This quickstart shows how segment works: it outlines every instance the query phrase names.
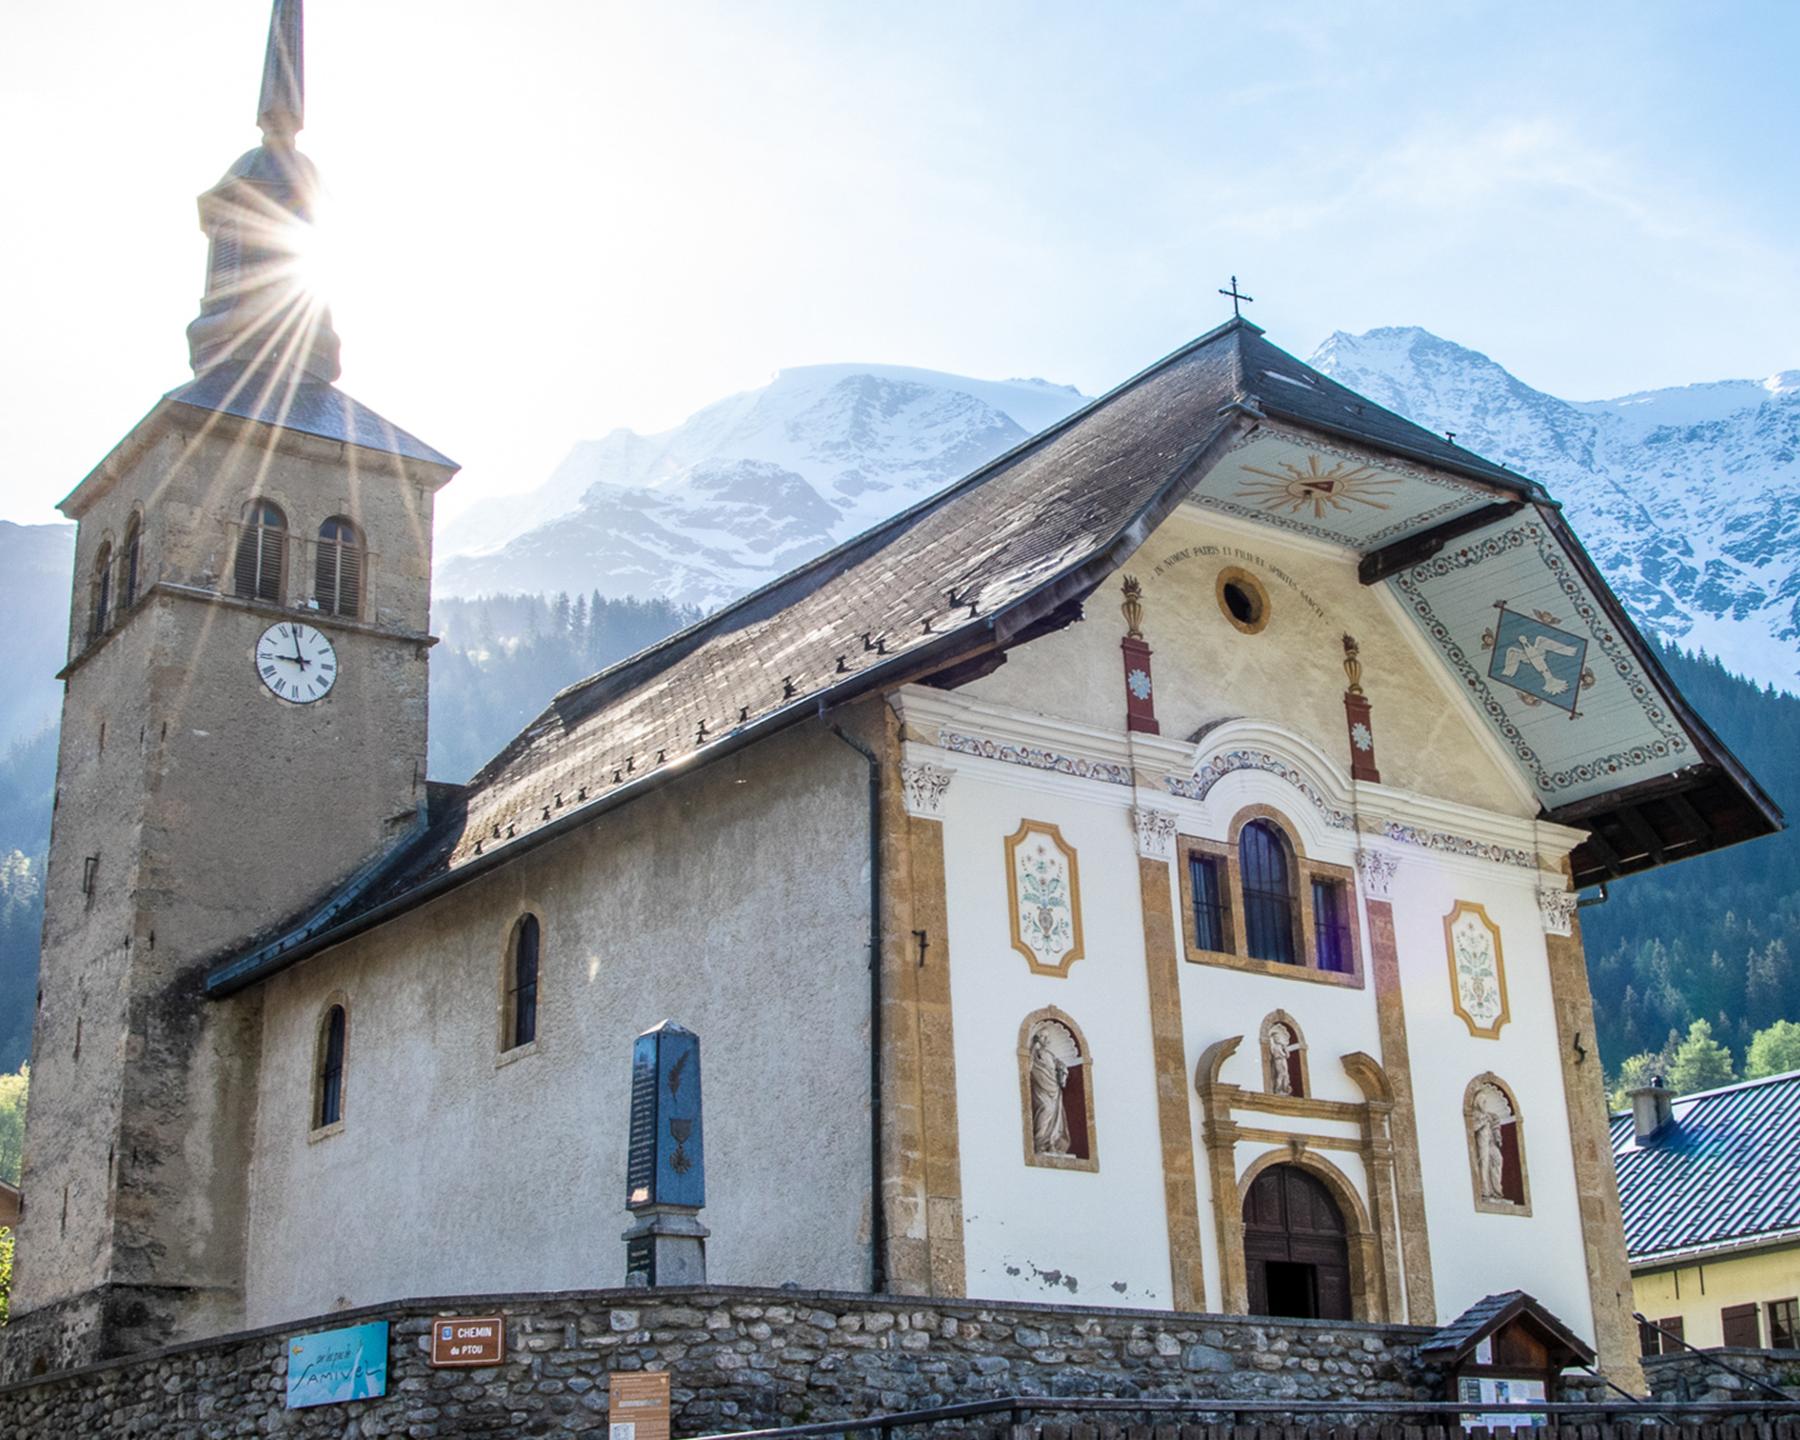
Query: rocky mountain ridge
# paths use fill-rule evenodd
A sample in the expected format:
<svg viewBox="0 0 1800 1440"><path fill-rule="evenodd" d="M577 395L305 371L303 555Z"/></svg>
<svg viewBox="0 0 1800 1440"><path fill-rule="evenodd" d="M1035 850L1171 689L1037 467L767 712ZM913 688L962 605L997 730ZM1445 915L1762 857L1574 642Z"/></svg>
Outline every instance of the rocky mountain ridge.
<svg viewBox="0 0 1800 1440"><path fill-rule="evenodd" d="M709 607L753 588L954 480L1086 402L1078 391L1039 380L988 381L905 367L830 365L783 370L769 385L721 400L669 431L647 437L626 429L577 445L537 492L486 502L441 529L438 590L449 597L518 591L653 597ZM1536 390L1481 354L1413 326L1327 338L1310 362L1370 398L1548 486L1639 623L1667 640L1718 656L1730 670L1787 690L1800 689L1800 526L1792 502L1800 488L1800 371L1644 392L1596 402L1569 402Z"/></svg>

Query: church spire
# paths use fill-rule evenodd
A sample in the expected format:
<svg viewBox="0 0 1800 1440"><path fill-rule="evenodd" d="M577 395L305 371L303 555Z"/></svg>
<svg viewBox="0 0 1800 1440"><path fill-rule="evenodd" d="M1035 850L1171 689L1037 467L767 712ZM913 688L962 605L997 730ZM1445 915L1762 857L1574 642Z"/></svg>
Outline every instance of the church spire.
<svg viewBox="0 0 1800 1440"><path fill-rule="evenodd" d="M226 366L254 372L266 384L330 383L339 376L339 342L321 297L307 292L301 261L310 235L318 183L312 164L294 146L304 120L303 0L273 0L257 115L264 142L239 158L217 185L199 198L200 224L210 243L205 292L198 317L188 326L190 357L196 375Z"/></svg>
<svg viewBox="0 0 1800 1440"><path fill-rule="evenodd" d="M266 145L293 145L295 135L304 127L304 65L303 0L274 0L266 49L257 121Z"/></svg>

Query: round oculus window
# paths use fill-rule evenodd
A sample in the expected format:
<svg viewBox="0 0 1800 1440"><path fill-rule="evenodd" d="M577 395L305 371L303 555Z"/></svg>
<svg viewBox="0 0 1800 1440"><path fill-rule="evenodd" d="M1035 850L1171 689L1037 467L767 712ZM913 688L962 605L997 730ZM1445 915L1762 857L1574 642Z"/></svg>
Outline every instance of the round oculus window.
<svg viewBox="0 0 1800 1440"><path fill-rule="evenodd" d="M1217 577L1216 594L1222 613L1235 628L1246 634L1254 634L1262 630L1268 621L1269 604L1266 590L1254 576L1241 569L1231 567L1221 571Z"/></svg>

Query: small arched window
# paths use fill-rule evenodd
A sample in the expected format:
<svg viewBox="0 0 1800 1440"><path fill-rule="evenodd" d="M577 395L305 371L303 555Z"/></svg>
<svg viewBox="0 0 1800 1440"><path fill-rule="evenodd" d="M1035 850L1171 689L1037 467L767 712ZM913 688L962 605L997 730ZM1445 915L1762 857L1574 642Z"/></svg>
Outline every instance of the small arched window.
<svg viewBox="0 0 1800 1440"><path fill-rule="evenodd" d="M1277 827L1269 821L1258 819L1245 824L1239 838L1246 946L1249 957L1284 964L1296 964L1296 909L1291 858L1288 843Z"/></svg>
<svg viewBox="0 0 1800 1440"><path fill-rule="evenodd" d="M238 542L235 564L234 592L239 597L280 603L283 597L283 580L287 524L283 511L271 502L258 500L248 506Z"/></svg>
<svg viewBox="0 0 1800 1440"><path fill-rule="evenodd" d="M328 613L356 617L360 612L364 553L359 534L353 522L336 515L322 525L319 534L315 567L315 598L320 609Z"/></svg>
<svg viewBox="0 0 1800 1440"><path fill-rule="evenodd" d="M315 1128L322 1129L341 1122L343 1113L344 1083L347 1037L347 1014L343 1004L333 1004L328 1009L321 1025Z"/></svg>
<svg viewBox="0 0 1800 1440"><path fill-rule="evenodd" d="M515 927L506 970L506 998L504 1018L504 1048L513 1049L533 1043L536 1035L541 927L536 916L528 913L522 917Z"/></svg>
<svg viewBox="0 0 1800 1440"><path fill-rule="evenodd" d="M89 639L94 641L104 634L110 622L112 594L112 565L113 553L111 543L102 543L96 558L90 619Z"/></svg>
<svg viewBox="0 0 1800 1440"><path fill-rule="evenodd" d="M121 561L119 603L121 609L126 609L135 603L138 591L142 527L140 516L133 516L126 533Z"/></svg>

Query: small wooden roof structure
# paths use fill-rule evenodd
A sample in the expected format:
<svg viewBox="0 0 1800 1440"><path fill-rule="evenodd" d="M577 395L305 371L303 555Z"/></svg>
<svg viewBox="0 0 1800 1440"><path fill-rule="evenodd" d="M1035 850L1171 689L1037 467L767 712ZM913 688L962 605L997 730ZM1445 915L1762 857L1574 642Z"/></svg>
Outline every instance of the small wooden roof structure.
<svg viewBox="0 0 1800 1440"><path fill-rule="evenodd" d="M1448 1370L1489 1369L1511 1372L1548 1372L1551 1376L1572 1365L1592 1365L1596 1351L1528 1293L1514 1290L1484 1297L1419 1345L1417 1352L1420 1359L1445 1366ZM1483 1341L1493 1340L1491 1358L1476 1358Z"/></svg>

